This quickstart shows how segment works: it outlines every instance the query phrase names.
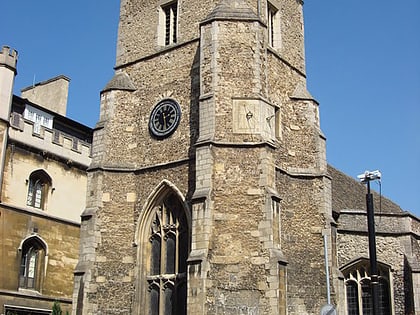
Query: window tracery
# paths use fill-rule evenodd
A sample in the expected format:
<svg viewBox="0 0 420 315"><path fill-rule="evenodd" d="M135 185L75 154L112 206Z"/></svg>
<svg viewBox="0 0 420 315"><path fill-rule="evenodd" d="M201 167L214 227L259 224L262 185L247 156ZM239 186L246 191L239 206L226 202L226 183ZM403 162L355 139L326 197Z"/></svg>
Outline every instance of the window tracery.
<svg viewBox="0 0 420 315"><path fill-rule="evenodd" d="M347 308L347 315L364 315L373 314L373 308L369 260L363 259L355 264L344 269L343 273L345 277ZM391 304L390 283L390 268L378 262L378 272L379 280L378 289L380 314L387 315L391 315Z"/></svg>
<svg viewBox="0 0 420 315"><path fill-rule="evenodd" d="M173 314L179 315L186 314L187 278L187 262L189 247L189 232L188 223L184 208L179 199L173 194L169 194L157 205L153 207L149 214L148 225L145 229L146 235L142 236L146 239L142 243L141 252L145 276L139 286L145 291L142 294L145 314L158 315L166 315Z"/></svg>

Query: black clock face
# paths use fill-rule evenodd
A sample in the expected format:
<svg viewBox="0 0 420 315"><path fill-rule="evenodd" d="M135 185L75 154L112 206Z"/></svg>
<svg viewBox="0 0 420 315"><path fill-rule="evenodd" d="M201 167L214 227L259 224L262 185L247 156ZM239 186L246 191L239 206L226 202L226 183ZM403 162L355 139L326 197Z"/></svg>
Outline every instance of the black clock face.
<svg viewBox="0 0 420 315"><path fill-rule="evenodd" d="M175 101L171 99L166 99L159 102L155 107L150 115L149 126L150 131L153 136L160 138L168 136L174 132L180 122L181 112L179 104Z"/></svg>

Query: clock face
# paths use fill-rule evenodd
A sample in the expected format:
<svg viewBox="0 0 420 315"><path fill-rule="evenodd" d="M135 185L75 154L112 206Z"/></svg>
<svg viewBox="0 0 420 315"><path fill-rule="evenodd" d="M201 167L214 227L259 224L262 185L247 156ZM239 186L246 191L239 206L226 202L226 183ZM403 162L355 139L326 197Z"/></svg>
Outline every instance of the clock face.
<svg viewBox="0 0 420 315"><path fill-rule="evenodd" d="M180 122L181 112L179 104L175 101L171 99L166 99L159 102L155 107L152 112L150 116L149 123L149 128L152 135L158 138L162 138L168 136L174 132Z"/></svg>

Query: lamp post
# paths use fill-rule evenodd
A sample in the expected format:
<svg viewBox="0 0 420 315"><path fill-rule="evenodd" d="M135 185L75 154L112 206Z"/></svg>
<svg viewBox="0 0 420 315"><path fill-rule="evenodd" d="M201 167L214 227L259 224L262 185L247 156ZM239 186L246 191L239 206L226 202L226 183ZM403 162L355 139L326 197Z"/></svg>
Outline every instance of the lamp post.
<svg viewBox="0 0 420 315"><path fill-rule="evenodd" d="M375 230L374 213L373 196L370 189L370 181L375 180L379 180L381 177L381 173L377 170L371 172L367 171L363 174L357 176L361 182L367 185L366 203L367 209L368 232L369 246L370 269L371 283L371 287L373 307L373 315L379 315L379 296L378 292L379 280L377 267L376 246Z"/></svg>

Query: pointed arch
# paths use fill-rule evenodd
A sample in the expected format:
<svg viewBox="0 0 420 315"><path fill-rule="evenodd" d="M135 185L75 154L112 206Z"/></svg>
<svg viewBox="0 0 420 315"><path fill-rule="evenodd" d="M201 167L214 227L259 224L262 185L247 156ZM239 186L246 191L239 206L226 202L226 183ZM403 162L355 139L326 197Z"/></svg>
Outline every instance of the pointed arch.
<svg viewBox="0 0 420 315"><path fill-rule="evenodd" d="M48 256L49 249L48 245L44 239L40 236L36 234L31 234L24 238L21 242L18 249L20 251L22 251L23 245L24 243L29 242L35 242L45 249L46 256Z"/></svg>
<svg viewBox="0 0 420 315"><path fill-rule="evenodd" d="M30 175L28 179L28 188L27 201L27 205L32 207L41 209L45 209L47 201L48 192L52 186L52 180L50 176L42 169L34 170Z"/></svg>
<svg viewBox="0 0 420 315"><path fill-rule="evenodd" d="M136 273L137 277L135 313L155 314L159 315L168 314L186 314L187 280L187 260L190 249L191 218L184 197L177 187L167 180L163 180L151 193L143 206L137 225L135 236L135 243L137 247L137 264Z"/></svg>
<svg viewBox="0 0 420 315"><path fill-rule="evenodd" d="M39 235L30 235L21 241L18 249L20 254L19 281L19 288L25 289L29 289L38 291L42 291L43 278L45 277L48 261L48 245Z"/></svg>
<svg viewBox="0 0 420 315"><path fill-rule="evenodd" d="M138 219L136 228L134 242L135 246L138 246L139 235L140 235L144 232L144 228L147 223L147 219L153 209L153 205L161 203L165 196L171 193L177 196L183 205L190 229L191 225L191 216L186 203L185 198L179 189L174 184L167 180L162 180L152 191L147 198L141 210L140 215Z"/></svg>

